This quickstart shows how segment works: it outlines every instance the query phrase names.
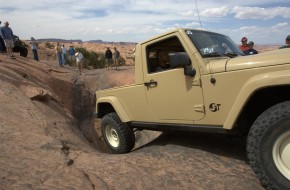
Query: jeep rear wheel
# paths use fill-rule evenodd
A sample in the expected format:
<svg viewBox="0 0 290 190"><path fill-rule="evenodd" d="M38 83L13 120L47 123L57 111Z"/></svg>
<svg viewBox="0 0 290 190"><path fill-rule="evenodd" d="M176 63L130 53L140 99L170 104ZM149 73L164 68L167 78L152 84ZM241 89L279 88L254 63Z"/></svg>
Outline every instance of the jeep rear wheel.
<svg viewBox="0 0 290 190"><path fill-rule="evenodd" d="M102 118L101 127L101 129L102 135L107 145L113 153L117 153L117 154L130 152L134 147L135 143L135 138L133 130L127 124L122 122L116 113L109 113Z"/></svg>
<svg viewBox="0 0 290 190"><path fill-rule="evenodd" d="M270 189L290 189L290 102L288 101L273 106L260 115L254 123L250 130L247 141L247 152L249 161L251 166L258 177L261 183L265 188Z"/></svg>

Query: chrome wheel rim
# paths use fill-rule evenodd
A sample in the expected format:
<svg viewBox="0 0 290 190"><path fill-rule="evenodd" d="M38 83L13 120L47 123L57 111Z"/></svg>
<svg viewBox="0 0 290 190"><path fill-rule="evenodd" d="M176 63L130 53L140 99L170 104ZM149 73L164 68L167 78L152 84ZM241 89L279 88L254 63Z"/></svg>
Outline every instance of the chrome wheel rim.
<svg viewBox="0 0 290 190"><path fill-rule="evenodd" d="M116 148L117 147L119 146L120 142L118 134L114 127L110 126L112 125L108 125L104 128L106 128L105 133L107 139L111 146Z"/></svg>
<svg viewBox="0 0 290 190"><path fill-rule="evenodd" d="M290 131L287 132L279 136L274 144L272 153L274 162L277 168L281 173L284 176L289 180L290 180Z"/></svg>

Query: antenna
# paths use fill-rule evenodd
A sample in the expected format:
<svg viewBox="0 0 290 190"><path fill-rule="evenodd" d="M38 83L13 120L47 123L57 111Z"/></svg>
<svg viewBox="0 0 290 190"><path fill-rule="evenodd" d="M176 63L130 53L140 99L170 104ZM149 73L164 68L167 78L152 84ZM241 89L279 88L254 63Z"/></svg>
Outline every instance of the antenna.
<svg viewBox="0 0 290 190"><path fill-rule="evenodd" d="M197 1L195 0L196 7L199 20L200 26L201 30L202 29L202 25L199 12L197 4Z"/></svg>

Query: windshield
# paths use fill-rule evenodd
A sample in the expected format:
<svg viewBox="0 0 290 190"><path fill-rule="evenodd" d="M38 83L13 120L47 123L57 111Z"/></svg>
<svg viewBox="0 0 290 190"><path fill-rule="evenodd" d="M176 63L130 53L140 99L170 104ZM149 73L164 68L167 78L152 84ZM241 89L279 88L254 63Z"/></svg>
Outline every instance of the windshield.
<svg viewBox="0 0 290 190"><path fill-rule="evenodd" d="M199 52L203 58L214 57L228 56L229 57L235 57L239 55L244 55L243 53L235 43L227 36L211 32L206 31L192 30L185 30L186 33L196 47Z"/></svg>

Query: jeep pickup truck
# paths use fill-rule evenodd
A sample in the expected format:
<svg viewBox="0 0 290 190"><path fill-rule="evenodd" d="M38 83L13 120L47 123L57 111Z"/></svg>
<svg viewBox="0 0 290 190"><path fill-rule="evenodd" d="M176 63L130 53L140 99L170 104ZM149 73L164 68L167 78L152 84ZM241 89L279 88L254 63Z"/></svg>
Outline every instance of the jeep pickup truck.
<svg viewBox="0 0 290 190"><path fill-rule="evenodd" d="M263 186L268 189L290 189L290 48L279 49L255 55L245 56L231 39L227 36L209 31L179 28L167 32L135 45L135 84L96 91L96 117L101 118L101 129L104 140L113 153L128 153L134 148L135 142L134 131L143 129L156 130L194 131L216 133L221 133L229 135L242 135L247 137L246 147L248 159L250 164ZM162 58L158 53L162 51L167 53ZM160 67L162 61L164 65Z"/></svg>

